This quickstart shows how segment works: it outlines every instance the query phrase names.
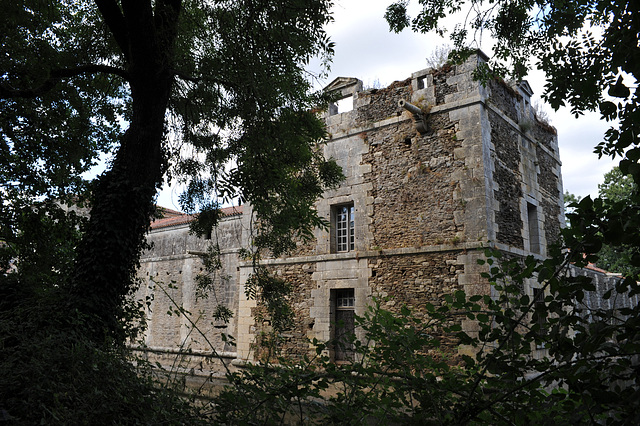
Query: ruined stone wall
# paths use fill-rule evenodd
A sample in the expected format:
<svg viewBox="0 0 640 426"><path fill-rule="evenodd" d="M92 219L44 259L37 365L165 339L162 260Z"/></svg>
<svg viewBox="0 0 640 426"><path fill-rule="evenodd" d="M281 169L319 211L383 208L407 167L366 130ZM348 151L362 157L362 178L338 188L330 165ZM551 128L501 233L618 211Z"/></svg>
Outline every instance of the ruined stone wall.
<svg viewBox="0 0 640 426"><path fill-rule="evenodd" d="M512 121L516 123L518 122L518 102L522 99L521 95L517 92L505 82L501 80L493 79L487 82L491 94L487 101L489 104L493 105L507 117Z"/></svg>
<svg viewBox="0 0 640 426"><path fill-rule="evenodd" d="M562 183L559 174L560 165L557 160L549 151L539 146L537 148L537 156L539 171L539 180L541 196L541 205L544 213L545 233L545 238L548 245L552 244L557 241L560 236L561 222L564 216L563 204L559 198L559 194L562 194Z"/></svg>
<svg viewBox="0 0 640 426"><path fill-rule="evenodd" d="M521 218L521 211L520 206L523 195L522 188L522 177L520 173L520 150L518 144L518 133L495 112L489 110L489 117L491 129L491 140L495 148L495 169L493 178L498 186L494 193L495 198L500 207L495 216L497 242L503 243L517 248L524 249L522 234L523 222Z"/></svg>
<svg viewBox="0 0 640 426"><path fill-rule="evenodd" d="M544 255L551 244L558 239L562 217L562 185L556 132L551 126L536 119L530 100L531 93L530 88L526 82L509 86L502 81L492 80L489 85L489 95L486 100L490 133L490 149L493 160L491 177L494 201L493 208L496 242L518 250Z"/></svg>
<svg viewBox="0 0 640 426"><path fill-rule="evenodd" d="M294 286L291 301L296 314L295 327L285 333L281 349L290 356L299 356L311 350L308 340L314 338L325 341L331 338L332 321L331 292L340 289L355 289L355 313L362 316L372 296L389 298L383 308L394 310L405 304L424 314L424 303L440 304L444 295L463 289L480 293L489 289L478 290L480 275L474 272L477 258L463 254L465 249L478 250L487 234L485 179L482 132L480 126L479 85L472 80L473 65L447 68L436 75L427 70L418 73L412 79L396 82L387 88L353 93L354 110L329 116L327 121L330 137L324 155L335 159L343 169L346 179L339 188L328 191L317 205L319 214L331 221L331 206L352 202L356 211L355 250L344 253L333 253L329 243L332 231L317 230L315 249L300 250L291 256L265 261L280 277L288 280ZM252 316L260 310L259 306L248 303L242 328L249 326L258 341L269 328L269 322L256 322ZM417 131L414 116L397 105L401 99L424 108L428 130L422 134ZM245 340L238 352L256 354L256 348ZM435 105L437 96L443 99L440 105ZM343 94L349 91L343 86L339 86ZM422 87L416 83L422 78Z"/></svg>
<svg viewBox="0 0 640 426"><path fill-rule="evenodd" d="M396 104L399 99L405 99L409 97L411 92L411 88L410 79L399 82L396 82L384 89L373 89L364 92L360 92L358 98L361 106L356 110L355 126L369 127L372 123L393 117L400 116L404 110Z"/></svg>
<svg viewBox="0 0 640 426"><path fill-rule="evenodd" d="M458 74L455 72L458 70L458 66L451 66L447 64L442 68L433 72L433 79L435 98L435 105L443 105L446 101L446 96L458 92L458 88L456 84L449 84L448 79Z"/></svg>
<svg viewBox="0 0 640 426"><path fill-rule="evenodd" d="M540 143L549 151L554 152L557 156L558 149L557 132L555 128L548 124L540 121L534 117L531 123L531 128L530 133L533 139Z"/></svg>
<svg viewBox="0 0 640 426"><path fill-rule="evenodd" d="M455 139L456 123L450 121L447 113L429 115L428 122L430 132L423 136L416 132L412 120L368 133L367 138L371 148L362 160L371 165L371 172L366 175L373 185L369 195L374 199L371 229L373 236L372 246L381 248L414 247L430 244L439 244L456 239L456 234L463 231L463 226L455 222L454 211L462 209L460 202L454 201L454 192L459 184L454 174L464 167L464 161L454 157L454 150L462 145Z"/></svg>

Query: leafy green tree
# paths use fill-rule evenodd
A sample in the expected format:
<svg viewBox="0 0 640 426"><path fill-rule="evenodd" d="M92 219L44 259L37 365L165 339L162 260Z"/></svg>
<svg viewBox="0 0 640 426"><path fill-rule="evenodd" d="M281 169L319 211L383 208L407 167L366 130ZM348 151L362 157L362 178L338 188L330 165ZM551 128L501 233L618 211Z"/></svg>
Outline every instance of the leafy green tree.
<svg viewBox="0 0 640 426"><path fill-rule="evenodd" d="M0 413L14 423L157 423L184 424L192 419L179 400L158 392L127 363L120 344L133 337L139 307L126 299L136 287L135 275L158 188L170 178L188 184L180 203L188 212L200 212L197 230L205 232L217 223L219 204L237 199L251 204L256 221L254 242L260 249L281 253L293 247L292 239L309 237L312 229L323 224L312 204L326 187L336 184L342 176L336 163L320 156L325 130L315 111L327 104L324 95L311 93L312 80L305 67L312 56L332 57L332 45L323 29L329 21L330 0L242 1L164 0L25 0L8 0L0 15ZM108 168L97 179L87 179L87 172L104 157ZM78 210L90 208L89 219Z"/></svg>
<svg viewBox="0 0 640 426"><path fill-rule="evenodd" d="M571 206L575 203L578 203L582 198L581 196L577 196L567 191L565 191L564 196L564 203L565 219L565 223L567 224L569 223L569 219L567 217L567 213L573 212L575 207Z"/></svg>
<svg viewBox="0 0 640 426"><path fill-rule="evenodd" d="M573 203L578 203L582 198L582 197L578 195L578 196L567 191L565 191L564 195L564 199L565 207L566 207Z"/></svg>
<svg viewBox="0 0 640 426"><path fill-rule="evenodd" d="M638 250L638 246L633 246L628 244L620 245L605 244L598 254L599 258L597 265L598 266L608 271L622 274L625 276L631 276L636 277L640 271L640 267L633 266L632 262ZM636 184L630 175L623 175L618 167L614 167L612 170L605 174L603 183L598 185L599 193L599 197L603 199L606 204L620 204L625 205L629 200L632 195L637 189Z"/></svg>
<svg viewBox="0 0 640 426"><path fill-rule="evenodd" d="M341 179L338 167L321 157L317 146L325 136L324 126L312 111L326 100L310 93L311 83L304 66L314 54L329 58L333 48L322 27L330 20L328 0L256 1L132 0L60 1L31 0L3 5L0 65L0 138L2 232L5 266L10 258L23 271L33 266L15 236L36 238L34 229L15 219L41 199L72 203L89 197L91 213L80 239L67 254L73 265L63 286L69 311L82 315L97 342L107 337L123 341L119 320L125 316L124 299L130 293L158 187L169 177L189 184L181 202L189 212L201 211L205 228L216 224L218 204L235 199L250 203L261 225L255 240L258 245L278 253L292 248L291 238L308 236L313 228L323 224L311 206L323 189ZM107 171L89 184L83 176L102 153L111 157Z"/></svg>
<svg viewBox="0 0 640 426"><path fill-rule="evenodd" d="M630 175L625 175L620 171L619 167L614 167L613 169L605 174L603 178L603 183L598 185L599 198L600 197L611 202L626 202L637 186Z"/></svg>

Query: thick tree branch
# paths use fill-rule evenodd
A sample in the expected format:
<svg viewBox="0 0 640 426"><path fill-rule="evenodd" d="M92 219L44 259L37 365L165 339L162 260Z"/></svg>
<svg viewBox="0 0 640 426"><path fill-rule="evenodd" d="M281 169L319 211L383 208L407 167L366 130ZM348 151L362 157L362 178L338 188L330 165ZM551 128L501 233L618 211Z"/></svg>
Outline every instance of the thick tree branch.
<svg viewBox="0 0 640 426"><path fill-rule="evenodd" d="M43 82L40 86L30 89L15 89L4 84L0 84L0 99L17 98L32 98L43 94L51 90L59 81L68 78L72 78L84 74L95 74L99 73L117 75L128 81L129 77L128 73L120 68L106 65L93 64L89 64L76 67L57 70L52 70L48 79Z"/></svg>
<svg viewBox="0 0 640 426"><path fill-rule="evenodd" d="M125 58L129 61L130 58L129 34L124 17L120 8L115 0L94 0L105 21L110 30L113 35Z"/></svg>

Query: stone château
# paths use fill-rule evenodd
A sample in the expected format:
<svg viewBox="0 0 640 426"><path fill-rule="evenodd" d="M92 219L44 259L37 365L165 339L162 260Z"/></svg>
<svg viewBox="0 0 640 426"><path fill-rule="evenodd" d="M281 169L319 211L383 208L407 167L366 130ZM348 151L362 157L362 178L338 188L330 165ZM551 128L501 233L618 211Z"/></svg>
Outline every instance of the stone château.
<svg viewBox="0 0 640 426"><path fill-rule="evenodd" d="M294 355L310 351L309 339L327 340L333 337L338 319L347 328L354 313L362 313L373 296L388 297L388 306L407 304L420 312L426 302L437 304L443 296L461 288L469 295L490 293L490 286L479 274L484 270L477 262L488 244L508 254L544 256L550 244L557 240L564 218L561 166L555 129L538 120L531 105L532 90L526 81L514 84L492 79L484 85L473 79L472 73L486 58L480 51L463 64L422 70L386 88L363 90L362 82L354 78L337 78L326 88L342 99L326 111L326 124L330 137L324 148L324 156L336 158L346 178L339 188L327 191L317 203L317 212L331 223L330 230L315 230L315 243L303 246L294 255L262 261L295 287L291 302L296 314L295 326L286 337L285 352ZM154 247L142 257L139 275L144 280L139 297L149 297L148 327L143 350L160 363L170 363L178 349L190 349L186 370L223 371L219 360L211 356L212 344L230 368L255 359L257 338L270 324L255 321L256 301L247 299L243 286L252 271L252 264L239 257L239 249L249 243L250 210L247 206L224 209L225 216L208 240L189 234L189 216L174 214L154 222L148 238ZM197 298L196 275L203 270L201 255L214 242L220 249L221 268L214 280L215 290L207 299ZM228 324L212 321L211 313L220 302L235 314ZM208 343L184 316L172 314L176 304L184 307L207 337ZM235 337L235 347L221 339L221 332ZM331 354L337 361L350 355L341 351ZM524 290L533 297L537 290L534 283ZM469 330L474 324L462 322Z"/></svg>

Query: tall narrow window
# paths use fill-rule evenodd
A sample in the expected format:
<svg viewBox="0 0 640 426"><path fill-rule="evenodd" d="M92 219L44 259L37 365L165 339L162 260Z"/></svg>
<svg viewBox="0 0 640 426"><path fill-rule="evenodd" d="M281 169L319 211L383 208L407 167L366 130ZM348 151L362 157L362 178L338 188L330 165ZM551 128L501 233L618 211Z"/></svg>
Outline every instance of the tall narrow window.
<svg viewBox="0 0 640 426"><path fill-rule="evenodd" d="M355 210L353 204L334 207L334 240L335 244L332 244L335 252L347 252L355 249Z"/></svg>
<svg viewBox="0 0 640 426"><path fill-rule="evenodd" d="M540 237L538 216L537 207L531 203L527 203L528 224L529 232L529 247L531 252L536 253L541 253L540 242Z"/></svg>
<svg viewBox="0 0 640 426"><path fill-rule="evenodd" d="M354 347L352 337L355 333L354 312L355 302L354 289L338 289L332 291L333 325L334 353L334 359L336 362L353 360L354 354Z"/></svg>
<svg viewBox="0 0 640 426"><path fill-rule="evenodd" d="M543 313L546 308L544 298L544 293L543 289L533 288L534 310L534 322L539 326L537 333L540 336L544 336L546 333L546 322L545 317Z"/></svg>

